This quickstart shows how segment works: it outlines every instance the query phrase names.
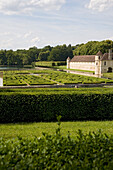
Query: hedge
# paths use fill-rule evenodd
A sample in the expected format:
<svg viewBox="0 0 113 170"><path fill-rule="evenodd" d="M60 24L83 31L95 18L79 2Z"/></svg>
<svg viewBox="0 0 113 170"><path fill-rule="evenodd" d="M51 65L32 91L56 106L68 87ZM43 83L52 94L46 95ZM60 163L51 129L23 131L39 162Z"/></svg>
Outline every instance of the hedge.
<svg viewBox="0 0 113 170"><path fill-rule="evenodd" d="M113 94L88 94L90 95L82 94L52 94L48 95L44 94L38 94L34 95L26 94L14 94L6 95L6 92L4 95L0 95L0 123L22 122L32 122L47 121L45 122L52 121L56 121L56 114L58 114L62 115L62 120L65 121L75 121L80 120L78 121L93 120L113 120Z"/></svg>
<svg viewBox="0 0 113 170"><path fill-rule="evenodd" d="M59 66L66 65L66 61L38 61L40 62L35 62L35 66L49 67L55 66Z"/></svg>
<svg viewBox="0 0 113 170"><path fill-rule="evenodd" d="M3 138L0 139L0 153L1 151L0 158L0 165L1 169L6 169L15 170L13 169L30 170L35 169L44 170L44 169L48 170L52 169L57 170L67 170L65 169L74 170L72 169L80 170L82 169L87 170L111 170L113 166L113 136L108 137L106 134L102 134L102 132L100 131L96 133L95 132L84 135L81 131L82 130L79 130L76 141L75 139L74 141L68 133L67 137L63 137L60 131L60 128L58 128L57 127L55 135L51 135L43 133L44 136L40 138L35 137L32 139L25 139L20 136L18 136L18 138L10 140L8 139L6 140Z"/></svg>

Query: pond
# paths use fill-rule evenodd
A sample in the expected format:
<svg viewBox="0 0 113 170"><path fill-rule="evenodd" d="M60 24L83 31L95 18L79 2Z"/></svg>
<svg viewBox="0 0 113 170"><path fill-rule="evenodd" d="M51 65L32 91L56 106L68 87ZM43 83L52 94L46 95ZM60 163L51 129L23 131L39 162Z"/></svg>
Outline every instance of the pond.
<svg viewBox="0 0 113 170"><path fill-rule="evenodd" d="M7 70L12 69L18 69L20 68L14 67L9 67L5 66L7 67L1 67L0 65L0 70L5 70L9 69Z"/></svg>

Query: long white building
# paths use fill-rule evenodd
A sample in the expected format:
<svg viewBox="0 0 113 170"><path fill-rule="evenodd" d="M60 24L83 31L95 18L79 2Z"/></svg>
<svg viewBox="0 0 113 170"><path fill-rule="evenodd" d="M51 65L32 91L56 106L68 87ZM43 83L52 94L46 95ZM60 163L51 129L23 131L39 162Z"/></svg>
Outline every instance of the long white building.
<svg viewBox="0 0 113 170"><path fill-rule="evenodd" d="M68 56L67 61L67 69L73 69L86 70L95 71L96 76L97 75L101 75L102 73L113 72L113 55L112 50L109 50L109 53L102 54L102 52L100 51L95 55L88 55L78 56L74 56L71 60Z"/></svg>

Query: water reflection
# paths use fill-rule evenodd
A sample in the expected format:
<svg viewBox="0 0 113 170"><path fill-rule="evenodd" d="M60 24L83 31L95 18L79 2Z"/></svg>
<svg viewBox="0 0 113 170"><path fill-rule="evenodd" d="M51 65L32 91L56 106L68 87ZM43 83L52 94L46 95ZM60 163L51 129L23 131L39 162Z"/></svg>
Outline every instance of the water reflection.
<svg viewBox="0 0 113 170"><path fill-rule="evenodd" d="M20 69L16 67L0 67L0 70L5 70L12 69L10 70L15 69Z"/></svg>

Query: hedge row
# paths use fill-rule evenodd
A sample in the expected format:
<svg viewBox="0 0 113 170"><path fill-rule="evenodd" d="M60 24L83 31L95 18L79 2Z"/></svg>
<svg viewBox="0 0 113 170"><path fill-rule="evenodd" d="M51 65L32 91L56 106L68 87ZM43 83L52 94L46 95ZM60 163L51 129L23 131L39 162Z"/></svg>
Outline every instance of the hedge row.
<svg viewBox="0 0 113 170"><path fill-rule="evenodd" d="M72 94L74 95L68 94L58 94L46 95L42 94L36 95L18 94L14 95L15 94L9 95L1 95L0 98L0 123L23 122L29 122L50 121L56 121L56 114L58 114L62 115L62 120L65 121L87 120L113 120L113 94L102 94L104 95L98 94L93 94L89 95L83 94Z"/></svg>
<svg viewBox="0 0 113 170"><path fill-rule="evenodd" d="M66 61L56 61L58 62L52 61L38 61L40 62L35 62L35 66L49 67L56 66L66 65Z"/></svg>
<svg viewBox="0 0 113 170"><path fill-rule="evenodd" d="M19 136L15 139L10 140L0 139L0 153L1 151L0 158L0 169L19 170L17 169L26 170L30 170L35 169L44 170L44 169L48 170L52 169L57 170L65 170L67 169L72 170L76 169L77 170L85 169L83 170L112 170L113 166L113 138L112 136L108 137L106 134L102 134L100 130L98 133L92 133L90 132L89 134L85 135L79 130L78 135L76 140L72 139L68 133L68 137L63 137L60 132L60 128L59 127L56 131L55 135L43 134L44 136L40 138L35 137L35 138L28 140L30 139L24 139Z"/></svg>

